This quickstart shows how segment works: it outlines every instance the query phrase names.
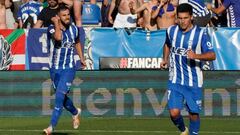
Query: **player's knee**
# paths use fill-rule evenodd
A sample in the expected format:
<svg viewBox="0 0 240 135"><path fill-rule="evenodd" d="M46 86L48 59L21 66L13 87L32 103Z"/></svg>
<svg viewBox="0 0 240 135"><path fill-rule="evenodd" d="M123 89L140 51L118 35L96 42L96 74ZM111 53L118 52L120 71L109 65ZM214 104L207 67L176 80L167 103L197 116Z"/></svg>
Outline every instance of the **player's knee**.
<svg viewBox="0 0 240 135"><path fill-rule="evenodd" d="M171 109L170 112L170 116L174 119L179 117L180 115L180 110L178 109Z"/></svg>
<svg viewBox="0 0 240 135"><path fill-rule="evenodd" d="M194 121L198 120L199 118L199 114L197 113L189 113L189 118Z"/></svg>

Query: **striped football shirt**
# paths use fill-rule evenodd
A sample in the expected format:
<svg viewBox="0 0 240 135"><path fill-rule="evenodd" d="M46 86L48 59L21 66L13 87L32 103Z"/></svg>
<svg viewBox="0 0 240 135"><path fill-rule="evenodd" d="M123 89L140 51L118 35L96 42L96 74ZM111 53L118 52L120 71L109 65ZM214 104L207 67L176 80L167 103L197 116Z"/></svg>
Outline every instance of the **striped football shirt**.
<svg viewBox="0 0 240 135"><path fill-rule="evenodd" d="M196 59L195 60L189 59L187 57L187 53L188 49L192 49L196 54L200 54L208 52L213 51L213 47L210 41L210 39L206 29L202 29L199 27L195 25L194 26L190 31L183 33L181 29L180 29L178 25L170 26L167 30L167 34L166 43L170 49L169 74L169 80L171 83L194 87L202 87L203 82L203 78L201 68L201 61Z"/></svg>
<svg viewBox="0 0 240 135"><path fill-rule="evenodd" d="M53 44L53 50L51 54L50 54L52 58L51 60L50 67L56 69L64 69L73 68L75 67L74 54L74 48L75 44L78 39L78 27L73 24L71 24L68 29L67 29L64 31L62 31L62 40L60 41L55 41L53 37L55 30L53 25L50 25L48 28L48 37L50 37L50 44Z"/></svg>

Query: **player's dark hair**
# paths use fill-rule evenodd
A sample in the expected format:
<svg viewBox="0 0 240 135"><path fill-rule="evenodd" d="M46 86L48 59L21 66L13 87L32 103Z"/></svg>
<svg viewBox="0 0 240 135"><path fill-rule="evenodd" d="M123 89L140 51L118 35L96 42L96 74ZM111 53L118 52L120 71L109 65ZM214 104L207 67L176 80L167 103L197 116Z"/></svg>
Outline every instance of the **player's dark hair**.
<svg viewBox="0 0 240 135"><path fill-rule="evenodd" d="M69 9L66 4L62 3L60 3L58 7L58 11L57 9L58 13L61 11L69 10Z"/></svg>
<svg viewBox="0 0 240 135"><path fill-rule="evenodd" d="M186 3L182 3L184 4L179 4L181 5L177 6L177 14L179 13L188 12L191 16L193 13L193 9L191 5Z"/></svg>

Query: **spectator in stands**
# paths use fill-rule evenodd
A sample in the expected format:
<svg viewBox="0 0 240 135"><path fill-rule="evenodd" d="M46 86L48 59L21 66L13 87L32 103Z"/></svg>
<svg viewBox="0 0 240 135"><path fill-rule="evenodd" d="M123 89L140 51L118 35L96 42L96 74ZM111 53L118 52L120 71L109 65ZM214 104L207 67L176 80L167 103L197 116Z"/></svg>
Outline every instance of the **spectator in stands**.
<svg viewBox="0 0 240 135"><path fill-rule="evenodd" d="M209 10L207 8L204 3L204 0L179 0L179 4L183 3L187 3L191 5L193 8L193 15L194 23L199 26L202 27L204 27L210 22L211 18L211 14Z"/></svg>
<svg viewBox="0 0 240 135"><path fill-rule="evenodd" d="M7 28L6 19L6 14L5 1L0 1L0 18L3 18L1 19L0 20L0 29L6 29Z"/></svg>
<svg viewBox="0 0 240 135"><path fill-rule="evenodd" d="M110 8L111 2L111 0L104 0L102 1L101 12L101 27L111 27L114 25L112 24L108 21L108 13Z"/></svg>
<svg viewBox="0 0 240 135"><path fill-rule="evenodd" d="M83 1L81 0L73 0L73 4L74 18L75 22L77 27L82 27L82 22L81 15L82 17L81 13Z"/></svg>
<svg viewBox="0 0 240 135"><path fill-rule="evenodd" d="M41 3L36 0L27 0L27 2L22 5L21 6L18 12L19 27L22 28L32 28L37 21L37 17L40 13L43 8Z"/></svg>
<svg viewBox="0 0 240 135"><path fill-rule="evenodd" d="M160 4L158 6L154 6L153 9L152 14L152 18L157 18L157 25L158 29L166 29L170 26L175 24L176 14L176 7L169 1L171 0L160 0Z"/></svg>
<svg viewBox="0 0 240 135"><path fill-rule="evenodd" d="M79 35L78 36L81 44L82 52L83 54L84 52L85 36L85 32L82 26L82 17L81 19L82 15L81 13L82 11L82 5L84 1L80 0L73 0L73 6L74 20L79 32L78 33Z"/></svg>
<svg viewBox="0 0 240 135"><path fill-rule="evenodd" d="M17 17L17 13L20 7L23 3L23 0L12 0L13 4L12 3L12 7L11 7L15 22L14 27L17 28L19 27L19 23Z"/></svg>
<svg viewBox="0 0 240 135"><path fill-rule="evenodd" d="M147 2L146 2L139 7L140 8L134 9L133 5L133 1L130 2L129 7L132 14L134 14L141 13L143 10L143 27L148 30L155 30L157 28L156 25L155 19L151 19L151 15L152 9L154 6L158 5L158 0L151 0Z"/></svg>
<svg viewBox="0 0 240 135"><path fill-rule="evenodd" d="M118 28L124 28L124 27L128 28L132 28L137 26L136 24L137 20L137 16L136 14L132 15L129 6L130 0L112 0L111 3L110 9L108 15L108 19L111 24L113 24L113 27ZM115 7L118 11L116 17L114 21L113 20L112 16L111 16L114 10ZM141 0L137 0L135 1L133 6L137 6L137 3L139 3L139 5L142 5L142 1Z"/></svg>
<svg viewBox="0 0 240 135"><path fill-rule="evenodd" d="M213 15L213 17L211 19L211 21L214 26L221 27L227 27L227 14L226 10L224 11L223 12L223 13L216 15L217 14ZM217 8L221 6L223 2L223 0L213 0L212 3L212 5L215 7L213 8Z"/></svg>
<svg viewBox="0 0 240 135"><path fill-rule="evenodd" d="M12 0L5 0L6 15L6 20L7 28L10 29L14 29L15 27L15 21L12 10L13 3Z"/></svg>
<svg viewBox="0 0 240 135"><path fill-rule="evenodd" d="M240 11L239 13L240 8L240 4L239 0L224 0L221 6L217 8L213 8L211 4L207 4L208 9L217 14L221 14L222 13L227 9L228 22L228 26L231 27L240 27Z"/></svg>
<svg viewBox="0 0 240 135"><path fill-rule="evenodd" d="M97 0L90 0L90 4L96 4L97 2Z"/></svg>
<svg viewBox="0 0 240 135"><path fill-rule="evenodd" d="M36 24L35 23L34 28L48 27L51 23L52 24L51 18L57 15L58 1L59 0L47 0L48 4L48 7L44 8L40 13L38 16L38 18Z"/></svg>
<svg viewBox="0 0 240 135"><path fill-rule="evenodd" d="M62 4L60 3L66 4L67 7L71 10L71 9L73 6L73 0L58 0L58 4Z"/></svg>

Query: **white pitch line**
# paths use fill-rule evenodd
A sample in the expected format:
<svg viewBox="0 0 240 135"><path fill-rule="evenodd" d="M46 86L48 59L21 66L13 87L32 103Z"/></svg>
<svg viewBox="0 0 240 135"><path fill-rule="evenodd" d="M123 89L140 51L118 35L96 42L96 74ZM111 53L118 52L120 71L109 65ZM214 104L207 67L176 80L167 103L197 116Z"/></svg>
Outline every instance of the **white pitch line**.
<svg viewBox="0 0 240 135"><path fill-rule="evenodd" d="M55 131L60 132L77 133L83 132L100 133L177 133L177 131L147 131L139 130L141 131L133 130L57 130ZM0 132L41 132L44 130L28 130L12 129L0 129ZM200 131L200 133L211 134L217 134L221 133L228 134L240 134L240 132L236 131L237 132L220 131L216 132L218 131Z"/></svg>

